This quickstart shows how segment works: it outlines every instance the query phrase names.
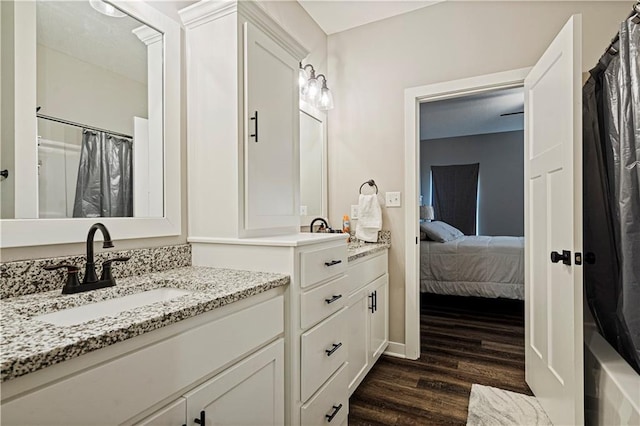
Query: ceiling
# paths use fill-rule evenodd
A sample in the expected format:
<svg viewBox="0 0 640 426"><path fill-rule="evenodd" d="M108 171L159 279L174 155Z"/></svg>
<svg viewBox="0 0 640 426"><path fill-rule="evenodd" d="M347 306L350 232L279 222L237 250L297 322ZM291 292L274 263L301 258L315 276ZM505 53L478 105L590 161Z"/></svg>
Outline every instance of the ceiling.
<svg viewBox="0 0 640 426"><path fill-rule="evenodd" d="M523 88L505 89L486 93L420 104L420 140L447 138L479 134L495 133L524 130L524 114L509 115L502 118L501 114L524 111L524 93Z"/></svg>
<svg viewBox="0 0 640 426"><path fill-rule="evenodd" d="M405 0L385 1L357 0L346 1L328 0L297 0L301 5L318 24L326 34L331 34L347 30L352 28L398 15L438 3L444 0Z"/></svg>
<svg viewBox="0 0 640 426"><path fill-rule="evenodd" d="M145 44L139 40L132 30L143 25L140 21L128 16L121 18L115 18L104 15L96 11L90 6L88 1L44 1L40 0L36 2L37 30L37 42L52 49L59 51L68 55L146 84L147 78L147 54Z"/></svg>

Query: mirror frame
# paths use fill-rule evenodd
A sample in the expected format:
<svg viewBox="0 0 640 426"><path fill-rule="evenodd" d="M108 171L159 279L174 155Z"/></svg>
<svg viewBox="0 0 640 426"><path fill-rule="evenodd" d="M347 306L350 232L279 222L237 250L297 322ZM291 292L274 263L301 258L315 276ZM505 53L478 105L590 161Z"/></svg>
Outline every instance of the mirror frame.
<svg viewBox="0 0 640 426"><path fill-rule="evenodd" d="M328 149L327 126L327 113L318 109L304 101L300 100L299 109L301 113L305 113L314 118L322 123L322 129L323 133L322 138L322 163L321 167L322 173L322 190L321 211L321 215L300 215L300 222L301 226L309 226L312 220L317 217L321 217L328 220Z"/></svg>
<svg viewBox="0 0 640 426"><path fill-rule="evenodd" d="M105 224L116 239L148 238L181 235L181 101L180 87L181 81L181 47L180 24L144 2L109 0L113 5L135 18L163 33L163 122L164 218L88 218L36 219L38 210L37 173L37 144L15 144L15 164L21 164L14 172L16 195L16 215L24 218L0 220L0 248L48 245L85 242L87 231L92 224L99 221ZM21 94L15 99L15 140L37 140L36 109L36 26L35 2L24 2L16 1L14 5L16 26L15 45L20 47L21 54L16 56L15 66L16 86L21 88Z"/></svg>

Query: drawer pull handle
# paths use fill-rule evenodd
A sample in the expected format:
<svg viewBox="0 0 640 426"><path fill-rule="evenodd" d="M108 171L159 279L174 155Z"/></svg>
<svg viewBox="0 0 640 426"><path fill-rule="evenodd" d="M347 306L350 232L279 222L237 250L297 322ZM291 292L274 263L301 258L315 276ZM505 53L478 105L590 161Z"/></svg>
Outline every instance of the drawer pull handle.
<svg viewBox="0 0 640 426"><path fill-rule="evenodd" d="M331 422L333 419L341 409L343 406L343 404L340 404L336 406L335 405L331 408L333 408L333 412L324 416L327 418L327 422Z"/></svg>
<svg viewBox="0 0 640 426"><path fill-rule="evenodd" d="M333 348L329 350L325 350L327 356L330 356L342 346L342 342L341 342L337 344L333 344Z"/></svg>
<svg viewBox="0 0 640 426"><path fill-rule="evenodd" d="M203 409L200 413L200 417L199 418L195 418L194 421L195 423L200 425L203 426L205 425L205 412Z"/></svg>
<svg viewBox="0 0 640 426"><path fill-rule="evenodd" d="M332 266L342 263L342 260L334 260L330 262L325 262L325 266L329 267Z"/></svg>
<svg viewBox="0 0 640 426"><path fill-rule="evenodd" d="M339 295L333 295L333 297L329 299L325 299L325 302L328 304L330 304L342 298L342 294L337 294Z"/></svg>

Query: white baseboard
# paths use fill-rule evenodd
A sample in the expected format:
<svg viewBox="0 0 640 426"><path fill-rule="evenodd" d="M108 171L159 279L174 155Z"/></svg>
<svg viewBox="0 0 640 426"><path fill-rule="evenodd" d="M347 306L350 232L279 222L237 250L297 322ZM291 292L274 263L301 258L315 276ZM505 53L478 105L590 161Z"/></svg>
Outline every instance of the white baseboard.
<svg viewBox="0 0 640 426"><path fill-rule="evenodd" d="M406 358L405 353L405 344L390 341L384 353L386 355L399 358Z"/></svg>

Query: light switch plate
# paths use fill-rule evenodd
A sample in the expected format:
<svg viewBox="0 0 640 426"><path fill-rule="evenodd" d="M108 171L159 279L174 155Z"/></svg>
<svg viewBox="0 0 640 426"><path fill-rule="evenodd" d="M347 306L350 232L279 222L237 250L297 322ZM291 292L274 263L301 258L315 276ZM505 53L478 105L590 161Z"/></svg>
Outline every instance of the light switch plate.
<svg viewBox="0 0 640 426"><path fill-rule="evenodd" d="M300 205L300 215L303 216L307 216L307 206L305 205Z"/></svg>
<svg viewBox="0 0 640 426"><path fill-rule="evenodd" d="M385 201L386 207L401 207L401 193L399 192L386 192L385 195Z"/></svg>
<svg viewBox="0 0 640 426"><path fill-rule="evenodd" d="M353 219L358 219L358 215L359 207L358 205L351 205L351 211L350 218Z"/></svg>

